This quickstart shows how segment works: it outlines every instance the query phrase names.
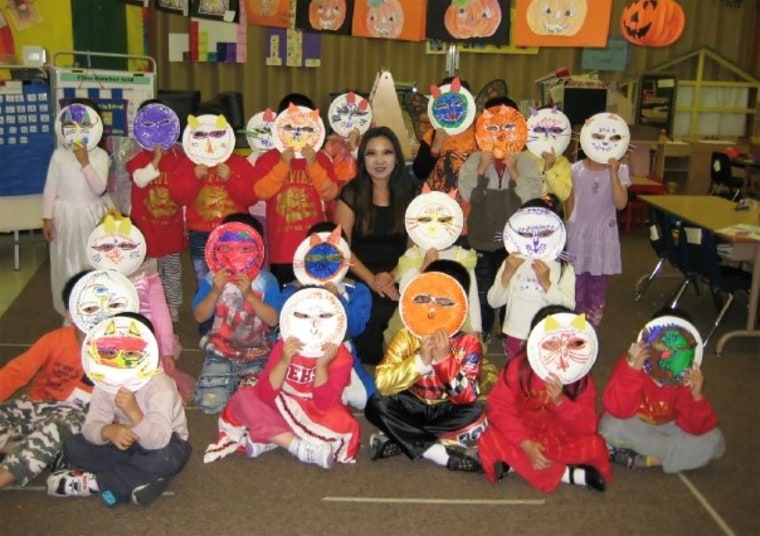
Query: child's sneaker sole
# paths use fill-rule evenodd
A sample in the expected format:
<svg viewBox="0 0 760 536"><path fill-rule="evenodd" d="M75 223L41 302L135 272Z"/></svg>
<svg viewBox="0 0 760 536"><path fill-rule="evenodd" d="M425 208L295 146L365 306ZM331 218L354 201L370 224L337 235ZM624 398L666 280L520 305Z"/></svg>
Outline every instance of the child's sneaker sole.
<svg viewBox="0 0 760 536"><path fill-rule="evenodd" d="M132 502L135 504L144 506L149 504L162 495L169 483L168 479L161 478L154 481L137 487L132 491L131 496Z"/></svg>

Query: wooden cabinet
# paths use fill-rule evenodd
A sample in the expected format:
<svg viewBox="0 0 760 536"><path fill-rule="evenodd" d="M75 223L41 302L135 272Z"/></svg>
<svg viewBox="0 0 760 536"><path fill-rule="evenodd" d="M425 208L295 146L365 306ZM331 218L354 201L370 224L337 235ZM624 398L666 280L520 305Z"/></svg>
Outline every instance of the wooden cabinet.
<svg viewBox="0 0 760 536"><path fill-rule="evenodd" d="M663 141L657 143L655 147L656 151L654 173L658 176L663 178L671 193L685 194L690 193L690 181L692 148L691 144L687 142L675 141Z"/></svg>

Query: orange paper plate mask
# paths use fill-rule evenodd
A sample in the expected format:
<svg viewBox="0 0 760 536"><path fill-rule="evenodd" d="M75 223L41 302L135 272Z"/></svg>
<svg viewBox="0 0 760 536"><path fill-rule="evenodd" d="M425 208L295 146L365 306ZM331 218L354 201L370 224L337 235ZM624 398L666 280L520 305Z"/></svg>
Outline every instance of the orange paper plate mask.
<svg viewBox="0 0 760 536"><path fill-rule="evenodd" d="M468 312L468 299L465 291L459 283L451 276L438 272L427 272L416 276L404 289L401 295L399 307L401 319L404 324L414 335L421 337L431 334L441 328L450 336L458 332L464 323Z"/></svg>
<svg viewBox="0 0 760 536"><path fill-rule="evenodd" d="M527 141L527 124L525 119L519 111L506 105L498 106L484 109L476 122L475 135L477 144L481 151L491 151L497 159L503 158L508 154L515 154L522 151Z"/></svg>

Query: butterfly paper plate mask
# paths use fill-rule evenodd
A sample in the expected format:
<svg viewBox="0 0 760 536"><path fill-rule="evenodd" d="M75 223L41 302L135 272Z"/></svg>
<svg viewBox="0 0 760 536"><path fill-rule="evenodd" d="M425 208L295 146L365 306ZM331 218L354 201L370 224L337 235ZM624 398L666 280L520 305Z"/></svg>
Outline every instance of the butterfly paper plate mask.
<svg viewBox="0 0 760 536"><path fill-rule="evenodd" d="M461 207L456 200L457 190L452 190L448 193L433 191L424 188L422 193L413 199L406 209L405 218L405 225L407 232L414 243L425 251L431 249L444 250L454 244L461 234L464 223L464 217Z"/></svg>
<svg viewBox="0 0 760 536"><path fill-rule="evenodd" d="M151 151L158 146L168 150L177 142L180 132L180 121L174 110L162 103L149 103L138 110L134 122L134 138L143 149Z"/></svg>
<svg viewBox="0 0 760 536"><path fill-rule="evenodd" d="M430 87L431 97L428 101L428 115L434 128L443 129L450 135L455 135L463 132L472 125L475 118L476 108L475 100L470 92L462 86L459 78L454 78L451 84Z"/></svg>
<svg viewBox="0 0 760 536"><path fill-rule="evenodd" d="M426 272L415 276L404 289L399 300L399 312L403 323L414 335L421 337L431 334L439 329L443 329L450 337L461 329L465 321L468 311L468 298L465 290L452 276L439 272Z"/></svg>
<svg viewBox="0 0 760 536"><path fill-rule="evenodd" d="M102 119L92 107L78 103L73 103L62 108L56 119L55 130L61 143L67 147L72 148L78 145L85 145L88 151L92 151L99 143L102 137L104 128Z"/></svg>
<svg viewBox="0 0 760 536"><path fill-rule="evenodd" d="M511 254L516 254L526 259L555 260L565 248L566 236L566 230L563 222L559 216L549 209L538 207L529 207L518 210L508 220L505 226L503 235L505 248Z"/></svg>
<svg viewBox="0 0 760 536"><path fill-rule="evenodd" d="M643 369L658 385L667 386L676 386L683 385L685 375L692 367L701 365L703 354L702 340L698 331L690 322L675 316L662 316L648 322L640 332L637 341L647 345L650 350L650 357L644 361Z"/></svg>
<svg viewBox="0 0 760 536"><path fill-rule="evenodd" d="M598 349L598 340L592 325L587 321L584 314L566 313L558 313L545 317L530 333L527 343L527 353L529 362L534 372L543 380L547 380L550 374L556 374L564 385L572 384L586 375L591 369L597 357Z"/></svg>
<svg viewBox="0 0 760 536"><path fill-rule="evenodd" d="M133 283L124 275L114 270L95 270L84 275L74 286L69 301L69 311L75 324L82 332L87 333L100 322L117 314L125 312L138 312L140 307L139 295Z"/></svg>
<svg viewBox="0 0 760 536"><path fill-rule="evenodd" d="M586 156L595 162L602 164L608 164L610 158L621 159L627 151L630 140L630 132L627 124L620 116L609 112L602 112L594 115L585 122L580 133L580 145Z"/></svg>
<svg viewBox="0 0 760 536"><path fill-rule="evenodd" d="M274 122L276 115L271 109L267 108L266 110L254 114L249 120L246 127L246 132L247 141L252 151L258 154L262 154L274 148Z"/></svg>
<svg viewBox="0 0 760 536"><path fill-rule="evenodd" d="M331 232L324 232L314 233L301 242L294 253L293 264L294 273L298 281L304 285L323 285L327 283L337 284L342 282L349 269L351 260L351 249L341 235L341 227L339 226Z"/></svg>
<svg viewBox="0 0 760 536"><path fill-rule="evenodd" d="M154 376L159 373L159 354L158 345L155 337L144 323L133 318L116 316L118 317L108 318L97 324L87 335L82 347L82 365L86 374L95 385L108 393L115 394L122 386L134 392L142 387Z"/></svg>
<svg viewBox="0 0 760 536"><path fill-rule="evenodd" d="M481 151L491 151L497 159L503 158L508 154L515 154L521 152L525 146L527 139L527 124L525 119L519 111L506 105L500 105L484 109L476 121L475 134L477 145Z"/></svg>
<svg viewBox="0 0 760 536"><path fill-rule="evenodd" d="M344 138L349 136L351 132L355 129L362 135L370 128L373 118L372 109L368 100L353 92L348 92L338 96L332 101L328 110L328 120L333 131Z"/></svg>
<svg viewBox="0 0 760 536"><path fill-rule="evenodd" d="M92 266L97 269L111 269L128 276L135 272L143 262L146 256L147 248L147 243L144 236L138 228L133 225L129 217L108 213L103 222L94 229L90 235L88 242L87 255Z"/></svg>
<svg viewBox="0 0 760 536"><path fill-rule="evenodd" d="M197 165L204 165L212 167L224 162L231 156L235 148L236 141L234 131L223 115L206 114L198 116L189 115L187 125L183 133L182 142L184 150L189 159Z"/></svg>
<svg viewBox="0 0 760 536"><path fill-rule="evenodd" d="M558 156L562 155L570 143L572 130L570 122L567 116L555 108L546 108L538 110L533 110L527 120L527 126L528 132L526 145L528 150L535 155L541 157L543 152L552 153Z"/></svg>
<svg viewBox="0 0 760 536"><path fill-rule="evenodd" d="M292 336L298 338L303 344L300 354L306 357L320 357L324 354L323 345L328 342L339 346L345 338L347 326L346 313L338 297L328 290L317 287L306 287L297 291L287 299L280 314L280 327L282 338L286 339Z"/></svg>
<svg viewBox="0 0 760 536"><path fill-rule="evenodd" d="M215 274L224 269L228 270L232 275L245 274L252 280L258 275L264 260L265 250L262 237L255 229L241 222L229 222L221 225L212 231L205 246L205 258L210 271Z"/></svg>
<svg viewBox="0 0 760 536"><path fill-rule="evenodd" d="M306 145L312 146L315 151L320 149L325 139L325 127L318 110L313 110L307 107L291 104L276 116L274 123L274 140L275 148L282 152L291 146L294 150L297 158L301 158L301 149Z"/></svg>

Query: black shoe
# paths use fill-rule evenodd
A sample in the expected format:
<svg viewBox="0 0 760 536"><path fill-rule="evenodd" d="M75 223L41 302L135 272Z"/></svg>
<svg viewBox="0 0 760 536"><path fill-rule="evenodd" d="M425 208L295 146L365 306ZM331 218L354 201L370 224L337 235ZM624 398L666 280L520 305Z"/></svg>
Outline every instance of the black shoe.
<svg viewBox="0 0 760 536"><path fill-rule="evenodd" d="M481 463L476 454L471 455L466 452L457 450L447 449L449 456L446 467L452 471L472 472L477 473L482 473L483 471Z"/></svg>
<svg viewBox="0 0 760 536"><path fill-rule="evenodd" d="M611 447L609 450L609 460L614 463L621 465L629 469L635 469L635 461L638 453L631 449L625 448Z"/></svg>
<svg viewBox="0 0 760 536"><path fill-rule="evenodd" d="M132 490L131 497L133 503L139 505L148 505L163 494L169 482L169 479L159 478L159 479L137 487Z"/></svg>
<svg viewBox="0 0 760 536"><path fill-rule="evenodd" d="M64 452L60 451L54 459L54 460L49 463L47 467L50 469L51 473L60 472L58 471L68 470L72 468L71 466L65 457Z"/></svg>
<svg viewBox="0 0 760 536"><path fill-rule="evenodd" d="M403 452L399 444L395 441L389 438L381 432L379 432L371 435L369 443L371 460L376 460L396 456L402 454Z"/></svg>
<svg viewBox="0 0 760 536"><path fill-rule="evenodd" d="M493 464L493 469L495 474L496 480L503 480L507 475L511 467L506 462L498 461Z"/></svg>
<svg viewBox="0 0 760 536"><path fill-rule="evenodd" d="M584 471L585 475L586 486L592 489L602 492L606 491L606 483L603 477L595 467L588 465L569 465L570 483L575 485L574 478L574 469L580 469Z"/></svg>

